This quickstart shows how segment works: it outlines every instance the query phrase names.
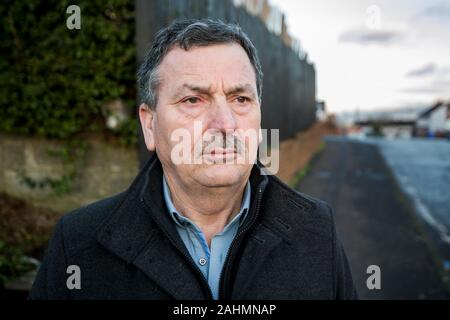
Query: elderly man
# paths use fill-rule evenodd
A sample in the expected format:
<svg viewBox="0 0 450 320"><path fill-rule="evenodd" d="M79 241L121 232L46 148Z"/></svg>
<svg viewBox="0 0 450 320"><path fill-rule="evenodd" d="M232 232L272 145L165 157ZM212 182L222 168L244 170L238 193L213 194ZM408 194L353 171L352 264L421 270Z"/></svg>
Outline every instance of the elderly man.
<svg viewBox="0 0 450 320"><path fill-rule="evenodd" d="M270 175L257 159L255 150L261 141L261 108L262 72L255 48L249 39L238 26L211 20L181 20L158 32L139 72L139 82L142 98L139 113L147 150L155 152L127 191L110 198L83 207L62 217L57 225L45 259L39 271L30 295L31 299L325 299L354 299L356 295L345 253L336 235L332 209L324 202L291 189L274 176ZM245 132L254 132L256 139L246 136Z"/></svg>

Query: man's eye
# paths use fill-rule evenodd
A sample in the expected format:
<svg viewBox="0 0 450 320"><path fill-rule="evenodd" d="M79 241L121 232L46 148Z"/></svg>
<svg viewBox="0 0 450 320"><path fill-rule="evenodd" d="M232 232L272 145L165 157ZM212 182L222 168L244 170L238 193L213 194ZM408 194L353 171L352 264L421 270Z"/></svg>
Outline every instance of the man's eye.
<svg viewBox="0 0 450 320"><path fill-rule="evenodd" d="M240 96L235 99L240 103L244 103L250 100L249 98L242 96Z"/></svg>
<svg viewBox="0 0 450 320"><path fill-rule="evenodd" d="M200 99L197 97L190 97L182 101L185 102L189 102L187 103L194 104L200 102Z"/></svg>

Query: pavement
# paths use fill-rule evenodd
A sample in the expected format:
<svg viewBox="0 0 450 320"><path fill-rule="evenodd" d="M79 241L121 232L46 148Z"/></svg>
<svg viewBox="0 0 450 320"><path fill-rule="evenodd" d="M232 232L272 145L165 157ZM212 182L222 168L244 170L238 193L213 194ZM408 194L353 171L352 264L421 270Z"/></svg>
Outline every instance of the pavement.
<svg viewBox="0 0 450 320"><path fill-rule="evenodd" d="M309 171L296 188L300 191L327 201L334 208L338 235L342 241L348 257L360 299L450 299L450 294L437 258L422 227L421 219L416 214L415 206L399 182L395 168L413 171L413 167L406 169L405 159L413 158L410 154L401 159L399 149L387 144L383 147L377 142L355 141L346 137L326 137L326 147L312 162ZM380 266L381 273L381 289L368 289L366 282L369 276L366 269L372 265ZM430 163L426 168L430 166L437 167L436 163ZM422 190L418 188L416 193L421 194ZM431 184L434 178L429 178ZM396 165L394 159L398 160Z"/></svg>
<svg viewBox="0 0 450 320"><path fill-rule="evenodd" d="M394 174L402 190L409 198L412 202L421 218L438 234L440 240L450 245L450 140L417 138L415 139L398 139L394 140L376 139L368 139L367 142L376 144L379 148L384 158Z"/></svg>

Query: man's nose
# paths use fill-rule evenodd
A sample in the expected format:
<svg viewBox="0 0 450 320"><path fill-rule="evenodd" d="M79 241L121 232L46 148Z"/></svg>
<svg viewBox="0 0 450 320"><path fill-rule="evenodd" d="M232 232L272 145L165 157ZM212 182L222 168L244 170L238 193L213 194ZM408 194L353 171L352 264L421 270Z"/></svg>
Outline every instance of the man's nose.
<svg viewBox="0 0 450 320"><path fill-rule="evenodd" d="M236 121L235 115L231 107L227 102L225 98L214 101L214 102L211 106L208 116L208 122L207 129L215 129L220 131L225 132L236 129L237 122Z"/></svg>

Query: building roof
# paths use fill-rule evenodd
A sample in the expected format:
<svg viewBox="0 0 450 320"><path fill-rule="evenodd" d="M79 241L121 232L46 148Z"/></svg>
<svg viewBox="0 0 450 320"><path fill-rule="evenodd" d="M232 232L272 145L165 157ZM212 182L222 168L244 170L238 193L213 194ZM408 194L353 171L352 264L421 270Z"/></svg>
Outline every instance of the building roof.
<svg viewBox="0 0 450 320"><path fill-rule="evenodd" d="M444 105L445 104L441 101L438 101L438 102L423 111L418 115L418 119L422 118L426 118L430 116L435 110Z"/></svg>

